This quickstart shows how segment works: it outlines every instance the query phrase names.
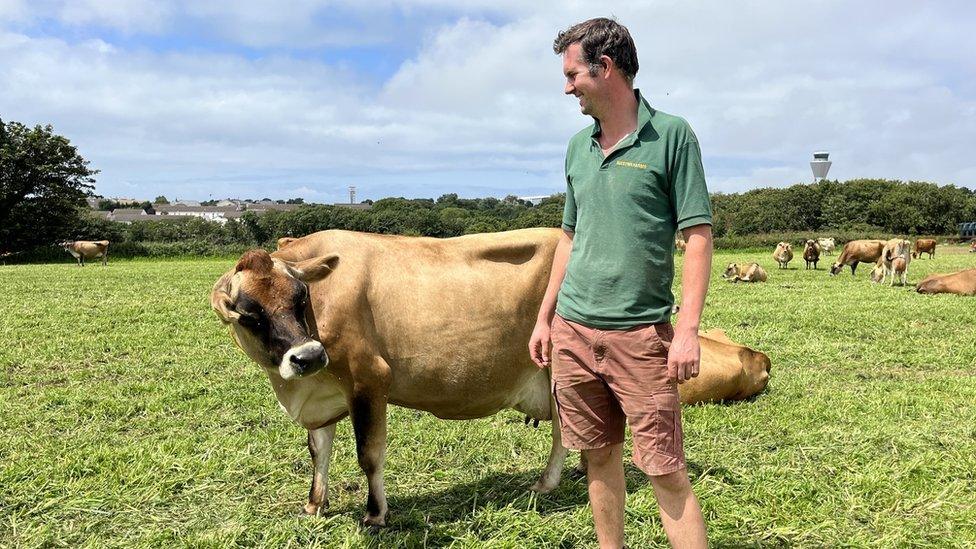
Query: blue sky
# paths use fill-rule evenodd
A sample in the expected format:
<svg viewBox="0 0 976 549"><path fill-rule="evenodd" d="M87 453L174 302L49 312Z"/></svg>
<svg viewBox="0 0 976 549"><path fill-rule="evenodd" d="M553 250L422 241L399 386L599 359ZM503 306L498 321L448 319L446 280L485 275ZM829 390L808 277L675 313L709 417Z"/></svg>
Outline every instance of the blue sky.
<svg viewBox="0 0 976 549"><path fill-rule="evenodd" d="M555 33L572 23L592 16L615 15L634 35L642 65L636 82L655 107L689 119L701 142L710 190L729 192L809 181L812 150L830 150L835 178L874 177L925 180L976 188L976 56L976 9L968 2L702 2L601 2L601 12L582 2L382 0L363 6L350 0L281 2L214 0L210 2L130 0L0 0L0 119L49 124L72 141L100 172L96 189L101 195L145 198L300 197L319 202L345 201L349 185L357 186L360 199L389 196L434 197L453 191L462 196L540 195L563 191L563 156L567 139L587 123L573 99L563 96L559 59L550 50Z"/></svg>

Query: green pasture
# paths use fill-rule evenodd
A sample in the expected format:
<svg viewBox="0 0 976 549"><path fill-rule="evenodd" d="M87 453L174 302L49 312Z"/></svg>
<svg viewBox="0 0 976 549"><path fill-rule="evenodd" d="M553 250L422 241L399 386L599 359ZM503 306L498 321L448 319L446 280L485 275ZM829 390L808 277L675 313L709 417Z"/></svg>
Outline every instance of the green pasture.
<svg viewBox="0 0 976 549"><path fill-rule="evenodd" d="M312 473L303 431L280 412L264 374L241 354L209 308L210 285L234 260L110 261L109 267L59 264L0 266L0 547L318 546L323 547L587 547L595 543L583 480L571 470L579 458L571 454L561 487L540 497L527 490L545 463L550 438L547 424L532 430L515 411L476 421L452 422L410 410L391 408L386 480L391 512L388 528L374 535L357 527L365 506L366 484L357 466L349 422L340 423L331 478L331 507L322 517L299 517ZM869 284L865 264L856 275L827 276L828 256L817 271L806 271L799 257L784 272L775 267L769 252L717 252L703 328L722 327L734 339L770 355L773 375L768 389L750 402L685 407L684 414L689 475L702 503L713 546L872 546L975 546L976 538L976 298L918 295L909 289ZM627 536L631 548L665 546L651 487L634 467L628 467ZM976 266L976 255L941 247L935 260L918 259L909 266L912 284L926 274ZM728 284L717 276L724 263L757 260L770 272L767 284Z"/></svg>

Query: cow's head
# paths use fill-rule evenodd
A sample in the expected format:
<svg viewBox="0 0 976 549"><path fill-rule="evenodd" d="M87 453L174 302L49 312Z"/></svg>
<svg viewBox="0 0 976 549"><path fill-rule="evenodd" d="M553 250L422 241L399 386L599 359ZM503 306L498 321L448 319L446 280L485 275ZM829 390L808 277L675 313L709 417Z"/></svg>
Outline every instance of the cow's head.
<svg viewBox="0 0 976 549"><path fill-rule="evenodd" d="M59 246L63 248L64 250L68 250L73 246L74 242L73 240L66 240L59 243Z"/></svg>
<svg viewBox="0 0 976 549"><path fill-rule="evenodd" d="M839 262L836 262L831 266L830 271L830 276L834 276L838 274L843 270L844 266L844 264Z"/></svg>
<svg viewBox="0 0 976 549"><path fill-rule="evenodd" d="M735 263L730 263L726 268L722 275L722 278L733 278L737 276L739 271L738 270L738 265Z"/></svg>
<svg viewBox="0 0 976 549"><path fill-rule="evenodd" d="M916 292L922 294L935 294L944 291L944 285L943 277L939 275L930 275L919 282L916 286Z"/></svg>
<svg viewBox="0 0 976 549"><path fill-rule="evenodd" d="M884 268L883 264L879 261L874 267L870 274L870 279L872 283L878 283L882 281L884 277Z"/></svg>
<svg viewBox="0 0 976 549"><path fill-rule="evenodd" d="M313 339L308 325L309 297L307 283L328 275L338 263L338 257L334 255L315 258L296 263L290 263L271 257L265 250L251 250L243 255L233 270L223 275L214 286L211 296L211 304L220 319L233 327L234 337L245 351L264 367L275 369L286 380L315 373L328 365L329 358L322 343Z"/></svg>

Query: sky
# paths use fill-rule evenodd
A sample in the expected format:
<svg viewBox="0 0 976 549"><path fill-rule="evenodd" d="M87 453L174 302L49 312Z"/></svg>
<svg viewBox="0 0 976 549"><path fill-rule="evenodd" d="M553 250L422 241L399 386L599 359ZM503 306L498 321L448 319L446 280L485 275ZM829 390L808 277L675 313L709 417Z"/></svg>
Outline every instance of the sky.
<svg viewBox="0 0 976 549"><path fill-rule="evenodd" d="M0 120L49 125L72 141L99 172L95 191L103 196L147 199L292 198L324 203L348 201L348 186L357 187L357 201L394 196L434 198L452 192L464 197L538 196L565 191L563 163L568 138L591 122L564 92L560 58L551 51L558 31L589 17L612 16L631 30L641 63L635 84L655 108L686 118L699 138L710 192L730 192L811 182L812 151L830 151L832 180L868 177L927 181L976 188L976 3L879 1L614 2L477 0L305 0L283 1L229 0L0 0Z"/></svg>

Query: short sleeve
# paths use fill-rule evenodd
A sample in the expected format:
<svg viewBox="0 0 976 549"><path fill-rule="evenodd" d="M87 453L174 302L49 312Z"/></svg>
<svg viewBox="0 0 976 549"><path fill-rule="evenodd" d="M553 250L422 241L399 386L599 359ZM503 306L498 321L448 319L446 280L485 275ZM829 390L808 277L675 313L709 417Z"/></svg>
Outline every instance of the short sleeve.
<svg viewBox="0 0 976 549"><path fill-rule="evenodd" d="M688 141L678 152L671 170L670 195L675 214L678 230L697 225L705 224L712 225L712 214L699 147L697 141Z"/></svg>
<svg viewBox="0 0 976 549"><path fill-rule="evenodd" d="M566 177L567 188L562 222L562 229L574 233L577 221L577 208L571 180L567 172Z"/></svg>

